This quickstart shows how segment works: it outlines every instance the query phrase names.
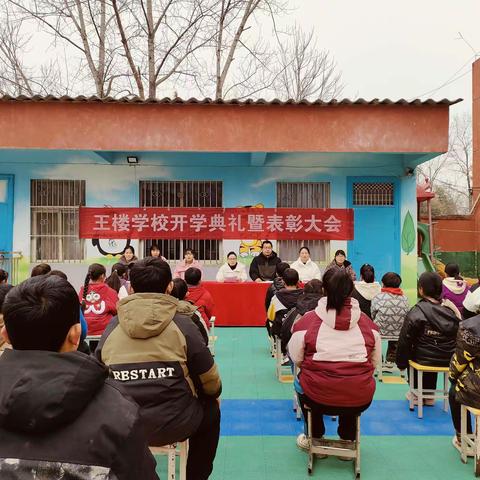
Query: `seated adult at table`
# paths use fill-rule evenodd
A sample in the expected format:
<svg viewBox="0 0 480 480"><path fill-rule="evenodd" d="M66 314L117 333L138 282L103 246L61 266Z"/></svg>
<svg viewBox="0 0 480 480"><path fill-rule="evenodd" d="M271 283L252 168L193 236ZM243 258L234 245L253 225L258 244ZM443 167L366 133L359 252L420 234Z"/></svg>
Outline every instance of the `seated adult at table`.
<svg viewBox="0 0 480 480"><path fill-rule="evenodd" d="M185 273L188 268L194 267L201 270L202 266L200 262L196 260L196 253L192 248L187 248L184 252L184 260L179 262L176 266L173 276L175 278L180 278L185 279Z"/></svg>
<svg viewBox="0 0 480 480"><path fill-rule="evenodd" d="M140 405L144 429L151 446L161 446L189 439L189 448L187 466L187 480L207 480L212 471L219 437L220 417L218 398L221 392L221 383L216 364L198 329L188 316L177 313L178 300L169 294L173 287L171 270L167 263L157 258L147 257L133 265L130 278L133 294L120 301L118 307L118 316L112 320L104 334L96 351L96 356L109 366L112 377L121 384L123 390Z"/></svg>
<svg viewBox="0 0 480 480"><path fill-rule="evenodd" d="M165 261L167 261L167 260L161 253L161 251L158 245L159 244L153 243L150 247L149 252L151 257L159 258Z"/></svg>
<svg viewBox="0 0 480 480"><path fill-rule="evenodd" d="M299 274L299 280L303 283L309 282L310 280L315 279L320 280L322 276L320 270L318 266L310 257L310 251L308 247L304 246L299 249L299 256L298 260L292 263L291 268L295 269Z"/></svg>
<svg viewBox="0 0 480 480"><path fill-rule="evenodd" d="M301 368L299 380L304 393L299 394L300 404L306 419L307 413L304 406L310 407L312 414L312 434L314 438L321 438L326 433L322 415L339 415L338 433L341 439L352 441L356 439L356 416L367 409L370 405L375 391L375 382L373 375L376 366L381 360L381 339L376 325L360 310L358 301L352 298L353 282L350 276L343 271L337 271L323 284L327 296L320 299L315 310L307 313L295 324L288 348L291 359ZM297 444L300 448L307 449L309 445L306 435L302 434L297 438Z"/></svg>
<svg viewBox="0 0 480 480"><path fill-rule="evenodd" d="M222 265L217 273L216 278L217 282L243 282L247 280L246 268L244 264L238 262L236 253L232 251L227 254L227 262L223 265Z"/></svg>
<svg viewBox="0 0 480 480"><path fill-rule="evenodd" d="M273 250L272 242L266 240L262 242L262 252L252 260L250 267L249 274L252 280L257 282L268 281L273 281L276 276L276 266L282 261Z"/></svg>
<svg viewBox="0 0 480 480"><path fill-rule="evenodd" d="M356 279L356 275L353 269L351 262L346 259L346 255L344 250L340 249L335 252L334 258L330 264L325 268L324 275L328 270L332 269L345 271L351 278L354 282Z"/></svg>
<svg viewBox="0 0 480 480"><path fill-rule="evenodd" d="M188 287L187 299L197 306L200 313L207 327L210 327L210 319L213 315L214 305L213 299L209 291L203 287L201 283L202 273L200 269L193 267L191 267L185 271L185 281Z"/></svg>
<svg viewBox="0 0 480 480"><path fill-rule="evenodd" d="M447 300L442 300L442 278L435 272L424 272L420 277L418 283L418 292L421 299L408 313L401 329L397 345L396 358L397 367L402 370L408 368L410 359L422 365L441 367L447 367L455 350L456 338L459 324L458 311L453 303ZM437 384L437 373L423 373L423 389L435 389ZM434 399L425 399L424 404L428 406L434 405ZM415 370L414 379L414 388L417 388L417 375ZM410 400L409 393L406 398ZM416 397L413 402L417 402Z"/></svg>

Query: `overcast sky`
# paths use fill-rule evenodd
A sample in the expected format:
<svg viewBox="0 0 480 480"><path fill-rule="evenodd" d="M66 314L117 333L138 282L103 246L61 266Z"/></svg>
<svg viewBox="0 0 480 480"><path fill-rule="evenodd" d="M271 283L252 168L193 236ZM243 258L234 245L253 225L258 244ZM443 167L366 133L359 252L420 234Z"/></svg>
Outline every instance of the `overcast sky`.
<svg viewBox="0 0 480 480"><path fill-rule="evenodd" d="M289 22L294 16L299 24L315 27L320 47L328 49L335 57L343 76L345 97L384 98L416 98L424 94L423 98L464 98L464 102L454 109L453 114L471 110L471 64L474 58L474 51L459 36L459 31L480 55L480 0L296 0L297 9L289 15ZM452 82L440 89L447 82Z"/></svg>

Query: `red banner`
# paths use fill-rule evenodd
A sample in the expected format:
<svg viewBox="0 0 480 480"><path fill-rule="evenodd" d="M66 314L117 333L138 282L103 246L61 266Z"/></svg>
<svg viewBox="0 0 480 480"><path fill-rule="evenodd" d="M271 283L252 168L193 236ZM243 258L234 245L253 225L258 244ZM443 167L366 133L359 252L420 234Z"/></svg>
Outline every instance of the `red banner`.
<svg viewBox="0 0 480 480"><path fill-rule="evenodd" d="M337 240L353 240L353 209L327 209L247 208L98 208L80 207L80 238L120 239L250 239L254 238L265 239L294 239L305 240L314 239Z"/></svg>

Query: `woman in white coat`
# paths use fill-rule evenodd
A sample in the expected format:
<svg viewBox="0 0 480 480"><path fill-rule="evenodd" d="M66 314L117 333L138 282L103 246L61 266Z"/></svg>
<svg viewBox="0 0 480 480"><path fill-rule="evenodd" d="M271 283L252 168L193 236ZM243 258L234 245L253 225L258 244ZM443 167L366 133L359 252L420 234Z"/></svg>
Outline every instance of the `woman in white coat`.
<svg viewBox="0 0 480 480"><path fill-rule="evenodd" d="M216 276L216 280L219 282L243 282L247 280L247 273L245 265L237 261L237 255L232 251L227 254L227 262L221 266Z"/></svg>
<svg viewBox="0 0 480 480"><path fill-rule="evenodd" d="M303 284L313 279L317 279L321 280L321 275L320 270L317 264L311 260L310 255L310 251L308 247L304 246L299 250L299 256L298 260L292 263L291 267L297 271L299 275L299 279Z"/></svg>

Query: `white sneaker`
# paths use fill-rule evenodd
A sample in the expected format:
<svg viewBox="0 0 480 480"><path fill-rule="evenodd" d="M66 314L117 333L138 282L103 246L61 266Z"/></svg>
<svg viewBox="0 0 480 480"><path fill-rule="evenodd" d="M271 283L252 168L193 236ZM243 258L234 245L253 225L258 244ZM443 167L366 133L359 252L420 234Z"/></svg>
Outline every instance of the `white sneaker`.
<svg viewBox="0 0 480 480"><path fill-rule="evenodd" d="M286 355L284 355L282 361L282 366L286 366L290 364L290 358Z"/></svg>
<svg viewBox="0 0 480 480"><path fill-rule="evenodd" d="M299 449L306 451L309 451L310 447L310 441L308 437L303 433L297 436L296 443Z"/></svg>
<svg viewBox="0 0 480 480"><path fill-rule="evenodd" d="M452 439L452 444L455 449L461 454L462 453L461 448L461 443L458 438L456 434L455 434ZM473 457L475 456L473 452L469 449L467 449L467 457Z"/></svg>
<svg viewBox="0 0 480 480"><path fill-rule="evenodd" d="M382 367L382 372L390 373L393 372L395 366L393 363L389 362L385 362Z"/></svg>

